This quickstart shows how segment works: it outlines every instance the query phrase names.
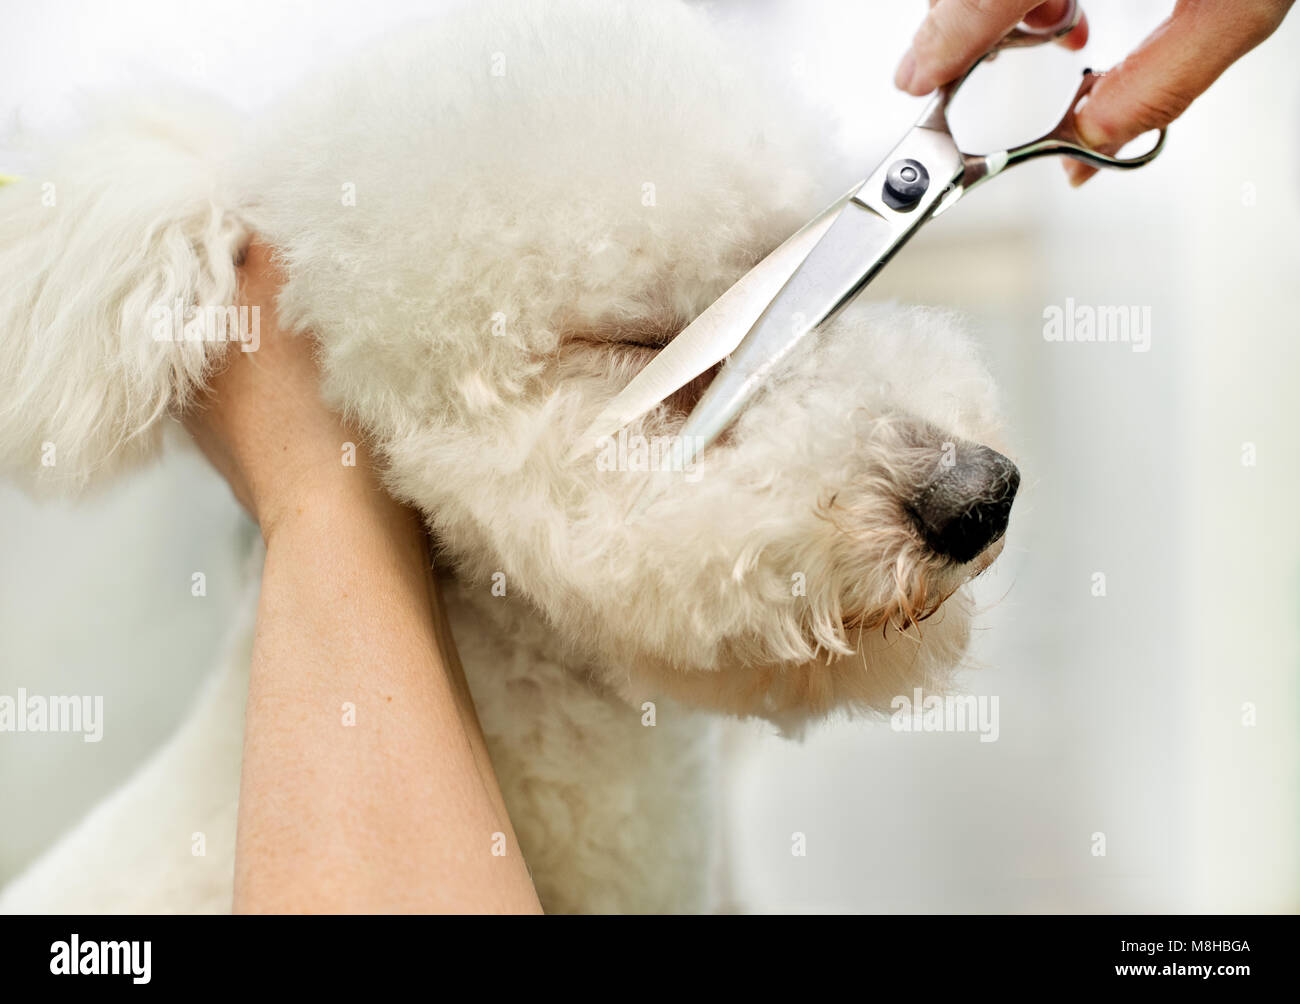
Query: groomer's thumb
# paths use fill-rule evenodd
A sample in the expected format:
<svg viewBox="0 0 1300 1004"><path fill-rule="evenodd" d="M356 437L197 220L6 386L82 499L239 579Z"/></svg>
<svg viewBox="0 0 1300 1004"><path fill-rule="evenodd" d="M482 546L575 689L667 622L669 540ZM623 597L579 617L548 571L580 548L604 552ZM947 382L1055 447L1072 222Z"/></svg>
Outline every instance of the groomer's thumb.
<svg viewBox="0 0 1300 1004"><path fill-rule="evenodd" d="M1220 4L1198 0L1180 0L1172 13L1130 56L1099 79L1076 115L1079 134L1087 144L1110 154L1145 132L1169 125L1236 60L1265 39L1279 24L1289 3ZM1076 161L1066 161L1071 184L1078 185L1095 173L1095 169Z"/></svg>

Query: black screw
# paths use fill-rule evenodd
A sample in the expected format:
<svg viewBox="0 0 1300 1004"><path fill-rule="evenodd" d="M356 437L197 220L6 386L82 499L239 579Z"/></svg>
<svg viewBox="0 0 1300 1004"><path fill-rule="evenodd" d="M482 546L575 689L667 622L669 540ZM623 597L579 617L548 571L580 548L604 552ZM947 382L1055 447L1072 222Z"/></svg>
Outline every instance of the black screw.
<svg viewBox="0 0 1300 1004"><path fill-rule="evenodd" d="M883 201L891 208L901 212L907 212L914 208L929 187L929 177L924 165L913 159L903 159L893 163L888 170L882 193Z"/></svg>

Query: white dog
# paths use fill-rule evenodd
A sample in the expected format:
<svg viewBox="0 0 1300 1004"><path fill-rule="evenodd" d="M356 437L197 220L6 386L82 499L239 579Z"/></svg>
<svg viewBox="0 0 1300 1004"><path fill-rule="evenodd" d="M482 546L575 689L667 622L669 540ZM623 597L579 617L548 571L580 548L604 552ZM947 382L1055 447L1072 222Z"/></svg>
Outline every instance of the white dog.
<svg viewBox="0 0 1300 1004"><path fill-rule="evenodd" d="M280 318L319 340L326 401L358 419L380 447L392 492L422 510L439 544L452 623L514 823L548 910L695 910L709 907L709 727L700 709L766 717L787 728L835 709L887 709L891 696L944 687L967 645L970 611L962 586L994 559L1019 477L991 447L1000 432L992 380L953 319L927 310L856 306L817 336L689 476L677 477L643 520L623 519L650 472L573 448L592 419L662 345L850 180L816 129L824 117L769 74L745 65L700 12L667 3L541 2L493 6L398 36L302 88L256 125L197 99L122 100L69 140L40 144L24 181L0 189L0 460L45 488L72 490L155 454L171 417L200 391L221 345L158 333L170 307L237 303L235 262L252 232L273 247L286 268ZM0 906L12 910L228 910L248 625L244 624L193 718L146 769L10 887ZM633 436L672 436L701 387L692 388L629 429ZM191 855L192 833L206 834L207 856Z"/></svg>

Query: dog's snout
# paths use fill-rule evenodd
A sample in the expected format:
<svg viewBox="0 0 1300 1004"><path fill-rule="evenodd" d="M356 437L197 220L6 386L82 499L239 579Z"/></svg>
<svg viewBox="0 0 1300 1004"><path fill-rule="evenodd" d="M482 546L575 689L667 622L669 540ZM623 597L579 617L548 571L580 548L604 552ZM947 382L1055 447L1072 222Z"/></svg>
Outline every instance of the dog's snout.
<svg viewBox="0 0 1300 1004"><path fill-rule="evenodd" d="M937 553L962 563L972 560L1005 533L1012 504L1019 486L1019 472L1014 463L1003 455L985 446L961 444L950 463L941 465L935 477L923 487L911 508L912 515L928 546Z"/></svg>

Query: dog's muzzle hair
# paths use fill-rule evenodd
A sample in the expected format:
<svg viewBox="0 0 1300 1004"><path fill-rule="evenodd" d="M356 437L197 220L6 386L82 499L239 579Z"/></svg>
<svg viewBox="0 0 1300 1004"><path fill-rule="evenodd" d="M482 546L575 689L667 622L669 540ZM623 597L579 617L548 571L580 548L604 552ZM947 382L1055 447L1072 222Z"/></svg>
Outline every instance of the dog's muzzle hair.
<svg viewBox="0 0 1300 1004"><path fill-rule="evenodd" d="M847 580L856 584L846 602L844 624L847 630L895 629L902 632L932 616L953 592L991 564L1008 524L1010 511L1019 483L1019 471L1009 459L987 446L950 439L934 426L906 418L886 417L869 421L864 446L870 466L849 488L823 501L820 512L847 537L846 561L855 566Z"/></svg>

